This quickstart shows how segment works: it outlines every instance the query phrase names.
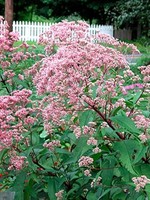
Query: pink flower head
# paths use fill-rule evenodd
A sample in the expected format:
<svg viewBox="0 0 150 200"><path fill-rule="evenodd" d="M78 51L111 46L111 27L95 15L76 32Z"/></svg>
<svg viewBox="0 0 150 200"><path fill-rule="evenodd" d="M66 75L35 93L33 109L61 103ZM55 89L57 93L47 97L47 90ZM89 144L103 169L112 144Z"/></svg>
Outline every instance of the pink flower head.
<svg viewBox="0 0 150 200"><path fill-rule="evenodd" d="M142 177L133 177L132 180L136 186L135 190L138 192L140 191L140 189L145 187L145 185L150 183L150 179L149 179L144 175L140 176Z"/></svg>
<svg viewBox="0 0 150 200"><path fill-rule="evenodd" d="M55 193L55 195L57 198L57 200L62 200L63 198L63 196L64 190L60 190L59 192Z"/></svg>
<svg viewBox="0 0 150 200"><path fill-rule="evenodd" d="M96 146L97 145L97 141L94 137L90 137L87 142L88 145L95 145Z"/></svg>
<svg viewBox="0 0 150 200"><path fill-rule="evenodd" d="M8 169L10 170L14 169L17 170L21 170L23 167L26 157L24 156L17 156L15 155L11 157L10 161L10 165Z"/></svg>
<svg viewBox="0 0 150 200"><path fill-rule="evenodd" d="M84 172L84 175L87 176L91 176L90 170L86 169Z"/></svg>
<svg viewBox="0 0 150 200"><path fill-rule="evenodd" d="M83 156L79 159L78 163L79 161L79 167L84 167L82 166L86 167L93 163L94 159L93 161L93 158L91 158L88 156Z"/></svg>
<svg viewBox="0 0 150 200"><path fill-rule="evenodd" d="M45 147L52 151L53 151L55 147L57 147L61 146L60 141L58 140L54 140L51 142L46 142L42 145Z"/></svg>

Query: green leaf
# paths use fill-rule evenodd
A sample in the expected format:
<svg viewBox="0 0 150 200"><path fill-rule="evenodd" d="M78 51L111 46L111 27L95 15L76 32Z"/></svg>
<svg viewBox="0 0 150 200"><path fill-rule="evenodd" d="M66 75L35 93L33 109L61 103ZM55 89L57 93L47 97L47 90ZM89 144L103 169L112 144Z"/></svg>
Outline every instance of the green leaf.
<svg viewBox="0 0 150 200"><path fill-rule="evenodd" d="M111 199L116 200L127 200L126 196L127 198L127 194L123 192L118 193L120 194L115 195L115 197Z"/></svg>
<svg viewBox="0 0 150 200"><path fill-rule="evenodd" d="M48 136L47 131L43 130L41 134L40 133L40 138L46 138Z"/></svg>
<svg viewBox="0 0 150 200"><path fill-rule="evenodd" d="M31 196L35 199L37 196L36 192L33 186L34 186L34 182L35 183L32 178L31 178L28 183L29 184L25 187L24 194L24 199L26 200L30 200L31 198Z"/></svg>
<svg viewBox="0 0 150 200"><path fill-rule="evenodd" d="M138 197L137 200L145 200L145 196L143 195L142 195Z"/></svg>
<svg viewBox="0 0 150 200"><path fill-rule="evenodd" d="M77 143L76 146L72 151L68 157L67 161L64 163L67 164L76 163L79 159L89 148L89 146L87 144L87 139L85 137L81 137L75 142Z"/></svg>
<svg viewBox="0 0 150 200"><path fill-rule="evenodd" d="M17 176L13 186L13 190L15 191L15 200L24 200L24 191L23 193L24 189L24 182L26 177L26 173L22 171L17 175Z"/></svg>
<svg viewBox="0 0 150 200"><path fill-rule="evenodd" d="M122 165L132 174L136 175L136 173L133 168L133 162L131 158L131 157L133 153L134 147L133 145L135 144L133 140L128 140L126 141L116 142L114 146L114 149L120 154L119 159L120 160Z"/></svg>
<svg viewBox="0 0 150 200"><path fill-rule="evenodd" d="M0 151L0 163L3 159L3 158L7 152L9 150L7 149L2 149L4 150Z"/></svg>
<svg viewBox="0 0 150 200"><path fill-rule="evenodd" d="M50 200L56 200L56 198L55 193L59 192L61 189L62 184L65 182L65 177L60 178L54 177L49 177L48 179L47 177L48 188L47 189L48 195Z"/></svg>
<svg viewBox="0 0 150 200"><path fill-rule="evenodd" d="M117 195L121 193L122 191L122 189L118 187L117 188L113 187L115 188L112 187L110 195L111 196L113 200L116 200L115 196L116 198L116 194Z"/></svg>
<svg viewBox="0 0 150 200"><path fill-rule="evenodd" d="M149 118L147 117L150 117L150 111L148 110L144 110L146 111L142 111L142 113L145 117Z"/></svg>
<svg viewBox="0 0 150 200"><path fill-rule="evenodd" d="M140 129L139 131L136 126L135 125L135 124L130 118L125 115L116 115L118 116L111 117L111 120L114 122L118 124L123 128L131 133L134 133L139 134L140 133Z"/></svg>
<svg viewBox="0 0 150 200"><path fill-rule="evenodd" d="M36 130L30 134L33 134L31 135L32 139L32 146L35 145L39 144L39 138L40 140L39 135Z"/></svg>
<svg viewBox="0 0 150 200"><path fill-rule="evenodd" d="M150 165L148 164L141 164L140 169L141 169L141 173L143 176L143 174L149 178L150 180L150 172L149 174L150 170Z"/></svg>
<svg viewBox="0 0 150 200"><path fill-rule="evenodd" d="M135 105L135 104L141 95L142 93L142 91L138 91L140 92L136 92L136 94L134 96L133 101L133 105Z"/></svg>
<svg viewBox="0 0 150 200"><path fill-rule="evenodd" d="M56 148L55 151L56 153L63 154L70 154L70 152L65 149L60 148Z"/></svg>
<svg viewBox="0 0 150 200"><path fill-rule="evenodd" d="M124 183L129 183L130 182L133 175L130 174L127 169L123 166L124 167L119 167L120 176L124 185Z"/></svg>
<svg viewBox="0 0 150 200"><path fill-rule="evenodd" d="M95 193L93 192L89 192L86 197L87 200L97 200L97 197Z"/></svg>
<svg viewBox="0 0 150 200"><path fill-rule="evenodd" d="M88 122L93 121L94 117L94 113L95 114L92 110L87 110L85 111L80 113L79 117L79 121L80 127L84 126L88 124Z"/></svg>
<svg viewBox="0 0 150 200"><path fill-rule="evenodd" d="M114 175L114 169L116 162L115 158L113 156L109 156L108 159L107 157L102 166L103 169L111 168L107 170L102 170L101 174L102 178L102 182L104 185L111 186L112 182L112 179Z"/></svg>
<svg viewBox="0 0 150 200"><path fill-rule="evenodd" d="M147 152L148 147L146 147L141 144L141 146L139 143L139 148L136 150L138 150L136 154L135 155L134 162L133 163L135 164L141 160L142 158L143 157L144 157L146 152Z"/></svg>
<svg viewBox="0 0 150 200"><path fill-rule="evenodd" d="M48 184L48 195L51 200L56 200L55 192L56 193L57 192L56 189L56 185L55 180L51 179L49 179Z"/></svg>
<svg viewBox="0 0 150 200"><path fill-rule="evenodd" d="M107 189L106 189L98 199L99 200L111 191L111 188Z"/></svg>
<svg viewBox="0 0 150 200"><path fill-rule="evenodd" d="M148 184L145 186L145 190L147 194L148 200L150 200L150 184Z"/></svg>

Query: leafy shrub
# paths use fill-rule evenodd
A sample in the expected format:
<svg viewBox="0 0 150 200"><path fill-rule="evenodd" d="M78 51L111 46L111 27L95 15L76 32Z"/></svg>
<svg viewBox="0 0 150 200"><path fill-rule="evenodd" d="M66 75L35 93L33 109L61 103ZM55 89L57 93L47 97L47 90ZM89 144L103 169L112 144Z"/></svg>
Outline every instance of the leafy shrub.
<svg viewBox="0 0 150 200"><path fill-rule="evenodd" d="M119 42L110 36L99 35L90 37L88 33L88 24L81 21L76 22L67 22L65 21L54 25L45 33L41 35L39 43L45 46L45 55L37 55L33 54L31 57L36 59L34 65L24 67L23 77L18 63L17 64L18 68L13 67L13 59L17 49L6 49L1 45L0 57L10 63L5 67L1 64L1 83L8 94L2 95L0 99L0 124L1 128L0 132L1 144L0 142L1 186L1 190L15 191L15 199L36 199L43 198L53 200L69 199L72 200L85 199L89 200L106 199L144 199L150 196L149 188L150 178L149 172L150 168L149 163L149 127L150 123L149 116L149 104L148 100L149 90L149 75L150 65L140 67L141 77L133 73L121 52L119 52L121 46L129 44ZM133 52L139 52L134 45L131 45ZM2 37L8 42L10 38ZM28 55L26 50L22 56ZM16 62L23 62L22 58ZM114 45L111 49L109 44ZM11 67L11 74L8 73Z"/></svg>

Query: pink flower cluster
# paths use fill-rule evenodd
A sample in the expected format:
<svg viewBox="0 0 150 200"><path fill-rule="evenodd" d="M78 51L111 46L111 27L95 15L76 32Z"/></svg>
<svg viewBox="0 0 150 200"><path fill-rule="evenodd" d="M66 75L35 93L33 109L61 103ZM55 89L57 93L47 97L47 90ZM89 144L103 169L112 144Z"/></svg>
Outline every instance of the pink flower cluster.
<svg viewBox="0 0 150 200"><path fill-rule="evenodd" d="M149 138L150 140L150 136L148 134L144 133L143 133L139 135L139 137L142 143L145 143Z"/></svg>
<svg viewBox="0 0 150 200"><path fill-rule="evenodd" d="M29 57L30 57L30 54L27 53L27 54L23 52L16 52L12 54L12 58L11 60L12 64L13 62L18 64L20 61L25 60Z"/></svg>
<svg viewBox="0 0 150 200"><path fill-rule="evenodd" d="M84 169L84 174L85 176L89 176L90 178L91 175L90 170L86 169L85 171Z"/></svg>
<svg viewBox="0 0 150 200"><path fill-rule="evenodd" d="M6 21L4 21L4 18L0 16L0 56L3 52L7 51L11 51L10 52L13 50L13 46L12 48L14 42L17 41L18 41L19 37L18 33L10 32L8 30L8 25Z"/></svg>
<svg viewBox="0 0 150 200"><path fill-rule="evenodd" d="M59 192L55 193L55 195L57 198L57 200L62 200L63 198L63 196L64 190L60 190Z"/></svg>
<svg viewBox="0 0 150 200"><path fill-rule="evenodd" d="M91 188L96 187L94 186L99 186L101 183L102 177L99 176L97 179L93 179L93 181L91 183Z"/></svg>
<svg viewBox="0 0 150 200"><path fill-rule="evenodd" d="M129 52L133 54L138 54L140 53L136 46L132 44L127 44L129 43L119 41L119 40L114 38L114 37L111 36L106 34L98 33L96 37L97 40L98 38L98 42L111 45L112 46L118 48L116 49L124 53L126 53L128 50L132 52Z"/></svg>
<svg viewBox="0 0 150 200"><path fill-rule="evenodd" d="M8 169L9 170L13 170L13 169L17 170L21 170L23 168L24 164L28 164L26 163L25 162L26 157L24 156L12 156L10 159L10 165Z"/></svg>
<svg viewBox="0 0 150 200"><path fill-rule="evenodd" d="M55 45L65 45L70 44L71 41L76 41L88 38L88 31L89 25L86 23L82 21L78 21L77 23L73 21L72 22L64 21L62 22L60 22L51 26L49 30L44 33L40 35L39 43L46 44L46 51L48 55L53 52Z"/></svg>
<svg viewBox="0 0 150 200"><path fill-rule="evenodd" d="M87 167L91 164L92 164L94 160L92 160L94 159L88 156L83 156L79 159L78 164L79 162L79 167Z"/></svg>
<svg viewBox="0 0 150 200"><path fill-rule="evenodd" d="M90 43L83 46L75 43L66 46L60 47L56 53L50 57L44 58L41 63L41 66L37 65L29 69L28 74L32 74L34 84L36 85L38 94L41 95L46 93L48 94L47 103L48 105L42 108L44 121L51 122L56 125L63 123L63 118L67 115L72 113L72 112L85 109L87 107L85 103L92 105L95 103L98 105L105 107L105 96L112 94L112 96L116 96L116 81L112 79L108 80L104 83L103 79L106 73L109 73L110 68L115 68L119 66L121 68L126 65L126 62L122 56L113 50L108 50L107 48L99 46L95 44ZM98 96L93 100L91 91L98 86L102 86L103 90L102 94L98 93ZM91 82L96 79L100 79L92 85ZM89 88L86 95L85 88ZM98 72L95 66L101 70ZM102 65L104 68L102 71L101 68ZM42 105L46 105L45 103Z"/></svg>
<svg viewBox="0 0 150 200"><path fill-rule="evenodd" d="M138 89L142 89L146 86L145 85L140 83L137 83L133 84L121 87L122 92L125 96L126 95L128 90Z"/></svg>
<svg viewBox="0 0 150 200"><path fill-rule="evenodd" d="M145 186L145 185L150 183L150 179L149 179L144 175L140 177L133 177L132 180L136 186L135 190L138 192L139 192L142 187L142 190Z"/></svg>
<svg viewBox="0 0 150 200"><path fill-rule="evenodd" d="M54 140L51 142L46 142L42 145L45 147L52 151L53 151L55 147L57 147L61 146L60 141L58 140Z"/></svg>
<svg viewBox="0 0 150 200"><path fill-rule="evenodd" d="M146 83L149 83L150 81L150 65L146 65L148 66L142 66L138 68L140 69L142 76L143 74L144 79L143 77L143 81Z"/></svg>
<svg viewBox="0 0 150 200"><path fill-rule="evenodd" d="M46 57L27 70L26 74L33 76L33 82L37 89L38 94L41 95L45 94L47 95L40 104L45 128L49 133L53 133L53 127L66 126L70 126L78 139L83 134L93 135L94 131L94 127L86 125L82 127L79 126L79 121L72 120L74 115L78 116L78 113L83 112L89 109L91 110L95 107L107 116L108 116L114 108L120 106L125 109L126 105L123 99L119 99L115 98L123 92L126 94L128 90L136 88L143 89L144 91L145 85L138 83L133 84L129 86L123 86L126 78L131 80L137 77L130 68L124 56L119 52L112 48L101 45L102 40L109 44L115 45L115 47L125 46L125 43L121 43L113 38L99 34L95 43L95 36L89 36L88 31L88 25L84 22L66 22L66 21L54 25L45 33L41 35L40 42L46 44ZM129 45L134 53L139 51L133 45ZM124 71L124 76L118 73L123 69ZM110 99L114 98L113 101ZM145 71L146 75L147 71Z"/></svg>
<svg viewBox="0 0 150 200"><path fill-rule="evenodd" d="M71 128L73 131L77 139L78 138L83 134L84 135L93 135L95 131L95 128L94 128L90 126L83 126L81 130L81 127L74 125L72 126L71 127Z"/></svg>
<svg viewBox="0 0 150 200"><path fill-rule="evenodd" d="M144 115L140 114L138 116L137 114L134 118L134 121L137 127L139 128L143 128L145 130L149 128L150 126L150 119L145 117Z"/></svg>
<svg viewBox="0 0 150 200"><path fill-rule="evenodd" d="M13 82L13 79L17 77L18 78L22 81L23 77L20 73L19 75L17 74L18 72L14 70L14 68L18 68L18 64L28 59L28 58L35 57L35 53L29 53L28 51L29 45L25 42L23 42L20 46L14 47L14 42L18 41L19 40L19 36L17 32L9 32L8 27L8 25L6 21L4 21L3 17L0 17L0 65L2 69L1 71L1 75L6 83L8 83L11 85L15 84L16 86L16 79L14 84Z"/></svg>
<svg viewBox="0 0 150 200"><path fill-rule="evenodd" d="M135 84L124 86L125 90L131 90L137 87L138 88L142 89L144 87L143 84L139 83L135 83Z"/></svg>
<svg viewBox="0 0 150 200"><path fill-rule="evenodd" d="M122 42L107 34L103 34L99 32L97 32L96 36L94 35L93 34L91 38L90 36L89 29L89 24L85 23L87 22L79 21L75 22L73 21L69 22L67 21L63 21L51 26L49 30L44 33L40 35L39 43L46 44L46 51L48 54L53 52L54 50L55 45L59 46L60 45L64 45L69 44L73 41L78 42L80 41L84 43L85 40L88 41L101 44L102 45L110 45L117 49L117 50L122 52L123 50L122 51L123 47L127 52L128 48L133 54L138 54L140 53L136 46L132 44L127 44L129 43Z"/></svg>
<svg viewBox="0 0 150 200"><path fill-rule="evenodd" d="M97 141L94 137L90 137L87 142L88 145L92 145L96 146L97 145Z"/></svg>
<svg viewBox="0 0 150 200"><path fill-rule="evenodd" d="M115 102L114 106L116 108L120 107L125 108L126 106L125 99L124 98L120 98L120 100L119 98L117 102L116 100L116 104Z"/></svg>
<svg viewBox="0 0 150 200"><path fill-rule="evenodd" d="M96 154L101 152L102 151L99 147L95 147L93 150L94 153Z"/></svg>
<svg viewBox="0 0 150 200"><path fill-rule="evenodd" d="M22 133L26 132L26 130L24 124L24 120L26 120L29 116L26 115L33 113L33 109L31 108L26 108L26 105L31 101L28 99L32 93L30 90L23 89L23 90L18 91L14 91L11 96L0 96L0 128L1 126L0 135L0 141L1 139L0 146L0 150L4 149L5 148L12 148L14 140L15 141L20 141L23 137Z"/></svg>

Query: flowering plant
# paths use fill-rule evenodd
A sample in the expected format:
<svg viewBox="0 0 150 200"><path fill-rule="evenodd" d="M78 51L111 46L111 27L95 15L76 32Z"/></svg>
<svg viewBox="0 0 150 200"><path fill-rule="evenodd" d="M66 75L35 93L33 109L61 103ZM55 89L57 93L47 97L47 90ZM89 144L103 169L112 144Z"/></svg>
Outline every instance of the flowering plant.
<svg viewBox="0 0 150 200"><path fill-rule="evenodd" d="M15 199L37 199L41 198L54 200L71 199L85 199L89 200L106 199L144 199L150 196L149 181L149 127L150 123L149 116L149 100L148 102L150 66L140 66L141 75L136 75L131 69L118 47L122 43L112 38L106 36L102 43L102 35L90 36L88 32L88 24L82 21L74 22L64 21L51 26L49 30L40 37L39 43L45 46L45 52L35 64L26 68L23 73L24 79L19 84L18 89L14 83L11 76L7 76L8 80L7 83L12 90L9 92L5 81L1 78L1 82L7 89L8 94L2 95L0 99L0 124L1 128L0 133L0 163L2 167L1 172L1 190L6 190L15 191ZM2 78L8 70L2 68ZM103 43L113 45L115 48L108 47ZM132 45L133 52L138 51L134 45ZM4 56L3 49L1 55ZM14 55L9 51L10 55ZM12 67L12 63L8 66Z"/></svg>

